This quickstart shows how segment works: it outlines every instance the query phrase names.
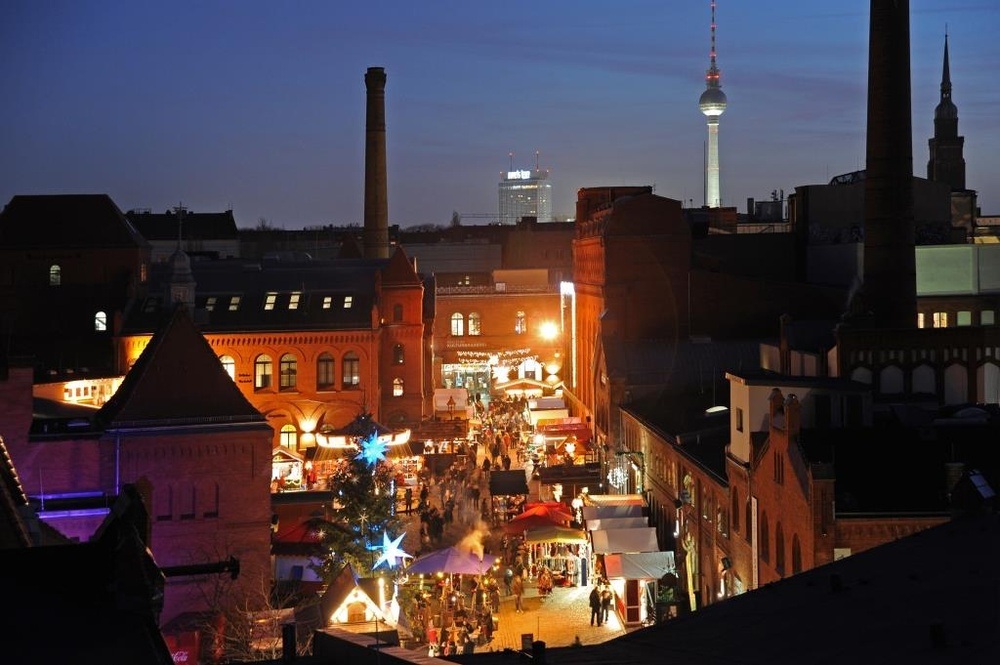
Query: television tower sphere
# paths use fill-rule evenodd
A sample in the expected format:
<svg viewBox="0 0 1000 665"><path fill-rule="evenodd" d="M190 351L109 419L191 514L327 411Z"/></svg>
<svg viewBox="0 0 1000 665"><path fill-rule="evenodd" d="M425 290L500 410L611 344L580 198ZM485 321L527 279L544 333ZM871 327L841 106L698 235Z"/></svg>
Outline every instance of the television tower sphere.
<svg viewBox="0 0 1000 665"><path fill-rule="evenodd" d="M699 101L699 106L701 111L705 116L712 117L718 117L724 112L727 102L726 94L718 87L708 87L701 95Z"/></svg>

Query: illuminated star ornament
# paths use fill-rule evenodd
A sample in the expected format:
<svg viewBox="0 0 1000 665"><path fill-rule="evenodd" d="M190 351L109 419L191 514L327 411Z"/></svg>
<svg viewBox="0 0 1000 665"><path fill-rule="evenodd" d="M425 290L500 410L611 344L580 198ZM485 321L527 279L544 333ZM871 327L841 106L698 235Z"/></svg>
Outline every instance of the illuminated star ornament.
<svg viewBox="0 0 1000 665"><path fill-rule="evenodd" d="M373 566L373 569L379 567L383 562L387 563L388 567L393 568L398 565L398 560L402 560L407 557L413 556L403 551L400 546L405 534L398 536L395 540L390 540L387 532L383 532L383 538L382 553Z"/></svg>
<svg viewBox="0 0 1000 665"><path fill-rule="evenodd" d="M385 453L387 448L386 443L379 440L377 436L373 434L364 439L361 444L361 448L355 458L360 459L367 463L369 467L373 467L380 461L386 461Z"/></svg>

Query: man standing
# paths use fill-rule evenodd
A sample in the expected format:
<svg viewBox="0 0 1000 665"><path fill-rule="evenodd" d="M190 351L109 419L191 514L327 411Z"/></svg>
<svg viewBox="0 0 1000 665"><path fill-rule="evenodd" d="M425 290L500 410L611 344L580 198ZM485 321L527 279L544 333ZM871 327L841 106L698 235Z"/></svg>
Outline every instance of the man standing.
<svg viewBox="0 0 1000 665"><path fill-rule="evenodd" d="M522 601L522 597L524 589L523 582L523 578L521 574L515 574L512 583L512 590L515 600L515 607L516 613L523 613Z"/></svg>
<svg viewBox="0 0 1000 665"><path fill-rule="evenodd" d="M589 595L589 603L591 611L590 623L591 627L595 625L595 619L597 627L602 625L603 617L601 605L601 595L597 585L595 585Z"/></svg>
<svg viewBox="0 0 1000 665"><path fill-rule="evenodd" d="M601 602L601 612L603 623L608 621L611 604L613 598L613 594L608 586L606 586L602 589L600 598Z"/></svg>

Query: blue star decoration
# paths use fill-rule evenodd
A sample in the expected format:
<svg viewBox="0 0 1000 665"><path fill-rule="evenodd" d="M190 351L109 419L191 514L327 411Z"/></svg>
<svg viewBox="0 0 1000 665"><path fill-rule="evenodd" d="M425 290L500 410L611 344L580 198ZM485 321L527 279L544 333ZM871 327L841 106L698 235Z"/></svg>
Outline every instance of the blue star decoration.
<svg viewBox="0 0 1000 665"><path fill-rule="evenodd" d="M387 448L386 443L379 440L375 434L369 436L361 442L361 447L355 459L362 459L369 467L373 467L380 461L386 461L385 453Z"/></svg>
<svg viewBox="0 0 1000 665"><path fill-rule="evenodd" d="M384 531L383 538L382 553L373 566L373 570L383 563L387 563L388 567L393 568L398 565L398 561L411 556L400 548L401 542L406 534L398 536L395 540L390 540L388 533Z"/></svg>

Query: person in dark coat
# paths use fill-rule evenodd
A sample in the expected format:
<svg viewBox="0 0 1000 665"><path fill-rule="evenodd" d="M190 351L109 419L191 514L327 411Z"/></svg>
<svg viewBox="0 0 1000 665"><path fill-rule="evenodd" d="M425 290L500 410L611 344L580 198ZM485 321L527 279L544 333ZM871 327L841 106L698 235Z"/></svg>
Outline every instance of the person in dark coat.
<svg viewBox="0 0 1000 665"><path fill-rule="evenodd" d="M589 595L589 603L591 611L590 624L591 626L595 625L595 619L597 626L601 626L603 622L603 617L601 603L601 596L599 588L595 585Z"/></svg>

